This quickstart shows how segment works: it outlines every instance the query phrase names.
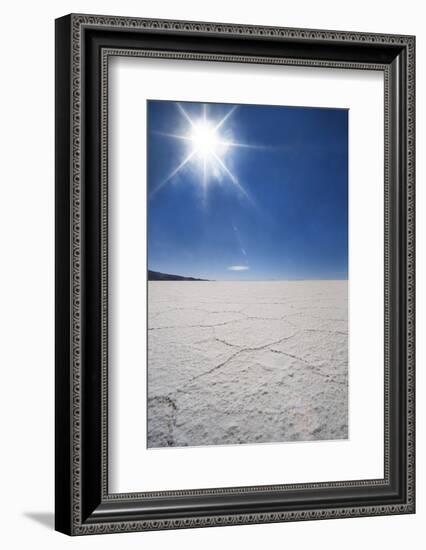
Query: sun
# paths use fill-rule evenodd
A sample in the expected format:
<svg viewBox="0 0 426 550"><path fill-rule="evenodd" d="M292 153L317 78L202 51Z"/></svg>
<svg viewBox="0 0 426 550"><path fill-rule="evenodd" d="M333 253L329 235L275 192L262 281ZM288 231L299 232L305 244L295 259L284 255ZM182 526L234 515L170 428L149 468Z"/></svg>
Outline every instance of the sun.
<svg viewBox="0 0 426 550"><path fill-rule="evenodd" d="M190 116L187 111L179 102L175 104L188 125L187 132L182 134L157 132L165 137L185 141L188 145L187 154L168 176L151 192L150 197L154 196L186 166L190 163L198 167L200 176L197 180L204 190L204 196L206 195L208 184L220 175L220 179L224 178L229 182L242 194L248 198L248 194L235 175L226 164L225 159L230 149L237 147L257 147L250 145L231 141L224 138L221 129L238 107L233 105L219 121L214 121L208 117L208 104L202 104L202 116L197 119Z"/></svg>
<svg viewBox="0 0 426 550"><path fill-rule="evenodd" d="M213 157L218 154L220 146L220 139L212 123L206 119L192 125L190 136L191 141L192 141L197 153L203 158L208 158Z"/></svg>

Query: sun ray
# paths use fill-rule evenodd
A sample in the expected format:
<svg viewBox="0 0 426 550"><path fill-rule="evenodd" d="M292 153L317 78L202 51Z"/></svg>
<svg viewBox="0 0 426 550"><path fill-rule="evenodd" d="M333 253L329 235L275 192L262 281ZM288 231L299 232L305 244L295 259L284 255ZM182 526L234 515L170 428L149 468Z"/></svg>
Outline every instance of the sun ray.
<svg viewBox="0 0 426 550"><path fill-rule="evenodd" d="M190 124L192 126L196 125L195 124L194 122L180 103L177 103L177 106L182 114Z"/></svg>
<svg viewBox="0 0 426 550"><path fill-rule="evenodd" d="M188 141L192 141L192 139L190 136L177 134L164 132L158 131L154 131L153 133L161 136L170 138L183 140Z"/></svg>
<svg viewBox="0 0 426 550"><path fill-rule="evenodd" d="M220 157L218 155L214 154L214 156L217 161L227 174L233 183L245 197L251 201L252 201L251 197L238 180L232 173L224 163Z"/></svg>
<svg viewBox="0 0 426 550"><path fill-rule="evenodd" d="M206 201L207 193L207 159L205 155L203 158L203 200Z"/></svg>
<svg viewBox="0 0 426 550"><path fill-rule="evenodd" d="M222 141L222 140L217 143L229 147L249 148L252 149L266 150L271 148L270 147L259 145L249 144L238 142L226 141Z"/></svg>
<svg viewBox="0 0 426 550"><path fill-rule="evenodd" d="M233 113L237 108L239 106L234 106L228 112L217 124L214 128L214 131L217 131L224 123Z"/></svg>
<svg viewBox="0 0 426 550"><path fill-rule="evenodd" d="M190 161L195 154L196 154L197 150L192 150L189 154L169 175L166 179L161 182L150 194L150 198L153 196L168 182Z"/></svg>

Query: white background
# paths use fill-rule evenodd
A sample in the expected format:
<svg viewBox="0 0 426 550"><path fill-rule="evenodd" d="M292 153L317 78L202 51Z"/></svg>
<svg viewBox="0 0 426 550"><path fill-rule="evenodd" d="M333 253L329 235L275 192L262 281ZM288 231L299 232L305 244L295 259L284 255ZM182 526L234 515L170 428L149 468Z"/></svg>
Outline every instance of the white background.
<svg viewBox="0 0 426 550"><path fill-rule="evenodd" d="M110 246L109 251L110 276L109 327L110 418L109 429L110 455L110 492L146 491L382 478L383 472L383 72L361 71L186 61L176 61L126 57L110 60L109 137ZM303 442L288 444L207 446L196 448L146 449L146 330L144 313L146 309L146 155L146 98L256 104L349 108L349 436L349 440ZM171 77L173 88L168 85Z"/></svg>
<svg viewBox="0 0 426 550"><path fill-rule="evenodd" d="M355 2L300 0L296 3L265 0L258 2L219 0L204 3L194 0L138 2L102 0L88 0L83 3L57 0L53 2L16 2L3 5L1 86L1 177L0 228L2 260L0 298L2 380L0 406L2 452L0 460L1 513L0 541L3 547L10 549L27 548L59 549L67 547L90 548L169 548L190 549L241 546L247 548L269 547L347 549L357 549L363 546L392 549L405 547L420 548L426 517L425 453L426 379L424 372L426 319L425 268L426 197L423 183L426 177L424 156L419 154L417 166L418 244L418 414L418 515L209 529L90 537L71 539L52 531L53 491L53 249L53 164L54 122L53 19L68 12L108 13L122 15L190 19L381 32L417 34L417 141L419 153L425 150L426 40L422 2L413 2L359 0Z"/></svg>

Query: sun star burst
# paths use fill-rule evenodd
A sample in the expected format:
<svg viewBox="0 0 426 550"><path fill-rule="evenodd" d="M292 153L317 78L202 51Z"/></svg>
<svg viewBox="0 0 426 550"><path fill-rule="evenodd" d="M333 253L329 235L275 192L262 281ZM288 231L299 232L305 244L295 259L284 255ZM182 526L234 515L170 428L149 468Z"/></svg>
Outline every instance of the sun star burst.
<svg viewBox="0 0 426 550"><path fill-rule="evenodd" d="M186 155L178 165L152 192L151 196L155 194L178 174L189 162L198 168L201 176L199 182L206 193L209 182L219 174L234 186L239 192L248 197L247 193L225 161L226 156L230 149L237 147L251 147L245 144L228 141L222 136L220 131L238 106L233 106L217 123L208 118L207 104L203 104L201 118L192 118L187 111L180 103L176 103L178 109L188 125L188 130L186 134L159 133L166 137L187 142L189 147Z"/></svg>
<svg viewBox="0 0 426 550"><path fill-rule="evenodd" d="M216 133L215 129L211 123L207 120L203 120L197 123L192 127L191 136L190 138L198 154L202 157L210 157L215 155L220 145L220 140Z"/></svg>

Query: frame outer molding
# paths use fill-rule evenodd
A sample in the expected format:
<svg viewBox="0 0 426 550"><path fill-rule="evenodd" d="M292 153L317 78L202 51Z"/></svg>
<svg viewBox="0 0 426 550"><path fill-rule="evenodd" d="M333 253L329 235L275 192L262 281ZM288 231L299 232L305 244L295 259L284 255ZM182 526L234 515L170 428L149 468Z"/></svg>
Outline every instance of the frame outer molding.
<svg viewBox="0 0 426 550"><path fill-rule="evenodd" d="M415 474L414 441L415 407L414 400L415 378L415 301L415 240L414 236L415 164L415 38L411 36L256 26L72 14L56 21L56 83L69 81L56 94L56 141L56 229L57 233L56 262L56 316L63 319L56 324L56 440L57 469L56 488L56 528L64 533L75 535L257 523L414 513ZM406 293L404 297L406 322L406 401L407 407L406 502L402 504L378 506L349 506L334 508L243 514L228 514L174 519L122 521L85 521L82 512L82 454L81 411L82 359L82 285L84 254L83 243L83 218L82 171L84 149L82 130L82 51L83 29L95 28L200 34L219 36L313 41L341 45L345 44L394 45L404 49L407 55L405 82L407 116L406 167L406 209L403 230L406 252ZM69 413L64 414L67 403L63 401L67 385L70 390ZM69 234L69 249L62 246L59 237ZM69 425L69 445L62 443L65 439L60 432L67 429ZM67 297L70 307L68 326L64 320ZM68 102L70 108L69 122L62 116ZM68 146L71 153L69 162L63 157ZM61 198L68 190L68 199ZM123 498L130 495L118 495Z"/></svg>

